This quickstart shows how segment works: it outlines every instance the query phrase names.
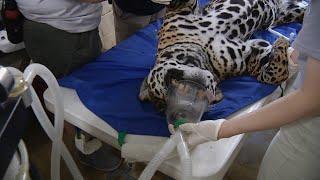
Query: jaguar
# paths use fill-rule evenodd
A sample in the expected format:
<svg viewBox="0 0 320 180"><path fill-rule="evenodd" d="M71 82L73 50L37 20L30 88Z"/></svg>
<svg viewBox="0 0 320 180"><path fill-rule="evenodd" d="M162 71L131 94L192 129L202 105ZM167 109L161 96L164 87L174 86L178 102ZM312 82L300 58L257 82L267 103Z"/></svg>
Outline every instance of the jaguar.
<svg viewBox="0 0 320 180"><path fill-rule="evenodd" d="M250 38L256 30L263 29L267 29L274 26L292 22L302 22L307 5L304 1L298 0L211 0L206 6L201 8L197 0L190 0L184 1L180 0L173 3L168 6L162 25L158 33L158 42L156 59L156 63L141 85L139 97L142 101L148 100L154 103L161 112L165 109L168 89L171 85L181 80L190 80L199 83L207 90L208 99L211 104L220 101L223 97L223 93L218 86L221 81L227 78L247 74L256 77L259 82L277 85L281 83L287 79L289 74L287 53L290 43L286 38L280 37L272 44L262 39L252 39Z"/></svg>

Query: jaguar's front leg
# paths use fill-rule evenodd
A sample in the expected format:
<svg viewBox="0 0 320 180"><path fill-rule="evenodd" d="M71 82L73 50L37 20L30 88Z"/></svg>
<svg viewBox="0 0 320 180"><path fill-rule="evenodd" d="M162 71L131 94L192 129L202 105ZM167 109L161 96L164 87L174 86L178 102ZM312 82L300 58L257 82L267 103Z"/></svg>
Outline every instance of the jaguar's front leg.
<svg viewBox="0 0 320 180"><path fill-rule="evenodd" d="M263 40L251 40L248 42L252 42L252 51L250 55L247 59L248 72L252 75L257 77L258 80L265 83L278 85L287 79L289 75L288 65L287 50L290 44L286 39L280 37L272 46L267 42Z"/></svg>

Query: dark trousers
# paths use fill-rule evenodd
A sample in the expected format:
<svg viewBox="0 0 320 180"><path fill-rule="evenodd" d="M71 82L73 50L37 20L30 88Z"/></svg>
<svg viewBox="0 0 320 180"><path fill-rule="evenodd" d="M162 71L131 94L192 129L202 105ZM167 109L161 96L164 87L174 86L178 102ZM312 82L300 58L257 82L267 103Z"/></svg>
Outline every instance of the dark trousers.
<svg viewBox="0 0 320 180"><path fill-rule="evenodd" d="M49 25L28 20L24 21L24 41L26 49L29 55L33 62L39 63L44 65L50 70L51 70L56 77L59 78L69 73L87 63L91 61L96 57L100 55L101 49L101 41L99 35L98 28L87 32L79 33L70 33L53 27Z"/></svg>
<svg viewBox="0 0 320 180"><path fill-rule="evenodd" d="M25 20L24 25L24 41L27 52L33 62L42 64L48 68L56 77L56 78L60 78L64 76L78 68L88 63L101 54L101 42L98 30L98 28L87 32L79 33L70 33L53 27L49 25L28 20ZM40 78L36 78L33 83L33 85L41 101L43 102L43 93L47 87L44 83Z"/></svg>

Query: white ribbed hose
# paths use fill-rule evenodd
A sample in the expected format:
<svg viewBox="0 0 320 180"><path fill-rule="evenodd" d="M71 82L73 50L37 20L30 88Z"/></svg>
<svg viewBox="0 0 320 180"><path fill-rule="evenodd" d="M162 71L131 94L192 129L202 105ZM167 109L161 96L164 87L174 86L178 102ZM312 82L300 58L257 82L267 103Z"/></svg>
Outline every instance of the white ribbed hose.
<svg viewBox="0 0 320 180"><path fill-rule="evenodd" d="M181 132L181 131L176 132L178 133L177 138L179 138L178 141L177 146L177 150L180 158L181 166L182 175L181 179L184 180L192 180L192 162L190 156L188 147L185 141L182 133Z"/></svg>
<svg viewBox="0 0 320 180"><path fill-rule="evenodd" d="M60 156L62 155L74 179L83 179L81 174L66 146L62 141L64 120L64 107L62 101L62 96L60 91L59 86L54 76L45 66L38 64L30 64L26 69L23 75L26 82L28 82L32 98L32 102L31 106L39 122L53 143L52 147L51 160L51 179L55 180L60 179ZM31 85L33 80L36 75L39 75L46 83L50 92L54 98L54 107L55 111L54 128L52 125L44 110L36 93ZM18 70L14 68L8 68L14 75L18 75L22 76L22 73Z"/></svg>
<svg viewBox="0 0 320 180"><path fill-rule="evenodd" d="M139 178L139 180L151 180L152 177L158 168L166 158L177 146L178 150L178 154L179 152L182 168L182 178L183 180L187 180L191 179L192 175L192 166L190 157L188 149L186 144L183 138L183 136L180 130L178 130L175 134L171 136L159 151L149 163L142 173Z"/></svg>

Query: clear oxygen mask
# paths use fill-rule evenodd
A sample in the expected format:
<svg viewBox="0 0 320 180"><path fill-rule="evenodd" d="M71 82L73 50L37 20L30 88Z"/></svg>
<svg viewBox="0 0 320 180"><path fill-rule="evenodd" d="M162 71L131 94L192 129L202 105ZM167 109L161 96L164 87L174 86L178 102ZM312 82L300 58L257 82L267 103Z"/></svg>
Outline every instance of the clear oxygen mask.
<svg viewBox="0 0 320 180"><path fill-rule="evenodd" d="M203 114L207 109L209 105L206 88L202 85L190 80L180 80L182 81L175 82L170 85L168 90L166 115L168 124L176 125L178 120L182 123L195 123L199 122Z"/></svg>

